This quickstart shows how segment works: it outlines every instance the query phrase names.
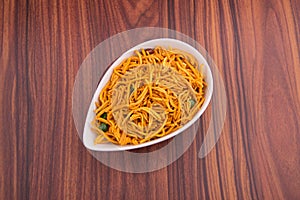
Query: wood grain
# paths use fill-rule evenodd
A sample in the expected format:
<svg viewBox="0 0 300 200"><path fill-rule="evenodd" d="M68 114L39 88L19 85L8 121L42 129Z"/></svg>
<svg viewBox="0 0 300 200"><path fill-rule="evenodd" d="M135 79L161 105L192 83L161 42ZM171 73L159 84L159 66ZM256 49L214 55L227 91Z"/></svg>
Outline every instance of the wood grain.
<svg viewBox="0 0 300 200"><path fill-rule="evenodd" d="M56 0L50 1L18 0L0 1L0 186L0 199L290 199L300 199L300 76L299 48L300 40L300 5L298 0L256 0L240 1L236 0L166 1L135 1L131 0L109 1L78 1ZM88 153L77 135L72 116L72 91L77 71L86 56L97 44L115 34L129 29L145 26L165 27L179 31L193 38L203 45L215 61L224 79L228 101L228 111L222 135L214 150L205 159L198 159L197 154L203 139L209 118L204 116L201 120L202 127L194 142L184 155L171 165L155 172L140 174L123 173L107 167L99 162Z"/></svg>

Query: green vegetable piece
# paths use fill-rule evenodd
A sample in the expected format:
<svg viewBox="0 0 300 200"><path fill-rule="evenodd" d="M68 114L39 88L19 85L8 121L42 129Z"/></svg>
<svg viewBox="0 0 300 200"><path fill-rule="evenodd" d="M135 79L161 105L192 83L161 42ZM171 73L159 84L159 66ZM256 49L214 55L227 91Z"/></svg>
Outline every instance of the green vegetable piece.
<svg viewBox="0 0 300 200"><path fill-rule="evenodd" d="M134 88L131 84L130 87L130 95L134 90Z"/></svg>
<svg viewBox="0 0 300 200"><path fill-rule="evenodd" d="M193 99L191 99L189 100L190 104L190 108L193 108L196 103L197 102Z"/></svg>
<svg viewBox="0 0 300 200"><path fill-rule="evenodd" d="M102 130L103 132L107 132L109 127L108 125L102 122L101 122L98 128Z"/></svg>
<svg viewBox="0 0 300 200"><path fill-rule="evenodd" d="M104 119L107 119L107 113L105 111L100 117Z"/></svg>

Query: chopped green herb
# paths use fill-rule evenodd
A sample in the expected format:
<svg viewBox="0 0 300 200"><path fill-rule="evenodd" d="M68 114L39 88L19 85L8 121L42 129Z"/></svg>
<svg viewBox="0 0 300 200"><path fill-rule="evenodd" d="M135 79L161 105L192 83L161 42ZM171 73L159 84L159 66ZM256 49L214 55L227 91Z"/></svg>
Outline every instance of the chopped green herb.
<svg viewBox="0 0 300 200"><path fill-rule="evenodd" d="M196 102L194 99L191 99L189 100L190 104L190 108L194 107L194 106Z"/></svg>
<svg viewBox="0 0 300 200"><path fill-rule="evenodd" d="M134 88L131 84L130 87L130 95L134 90Z"/></svg>
<svg viewBox="0 0 300 200"><path fill-rule="evenodd" d="M107 113L105 111L100 117L104 119L107 119Z"/></svg>
<svg viewBox="0 0 300 200"><path fill-rule="evenodd" d="M101 122L98 128L102 130L103 132L107 132L109 127L108 125L102 122Z"/></svg>

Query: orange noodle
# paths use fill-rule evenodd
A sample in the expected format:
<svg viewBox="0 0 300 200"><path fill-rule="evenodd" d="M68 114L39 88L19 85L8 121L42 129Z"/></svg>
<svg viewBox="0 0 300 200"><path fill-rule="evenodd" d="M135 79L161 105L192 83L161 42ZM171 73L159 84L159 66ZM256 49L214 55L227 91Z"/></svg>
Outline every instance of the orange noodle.
<svg viewBox="0 0 300 200"><path fill-rule="evenodd" d="M114 70L109 80L100 93L96 103L95 116L92 122L92 128L97 135L94 143L97 144L109 142L120 145L139 144L160 138L177 130L193 118L204 102L205 89L207 85L201 72L202 68L193 56L177 49L166 49L161 47L157 47L153 49L142 49L139 51L135 51L134 55L122 61Z"/></svg>

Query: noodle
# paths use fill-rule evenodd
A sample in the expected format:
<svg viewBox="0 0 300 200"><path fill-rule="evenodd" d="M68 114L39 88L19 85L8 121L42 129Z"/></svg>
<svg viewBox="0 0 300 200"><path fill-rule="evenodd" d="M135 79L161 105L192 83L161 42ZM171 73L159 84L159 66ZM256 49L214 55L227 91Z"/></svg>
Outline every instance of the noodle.
<svg viewBox="0 0 300 200"><path fill-rule="evenodd" d="M96 104L95 117L92 123L92 130L98 135L93 143L97 144L110 142L118 145L139 144L159 138L169 134L177 130L193 118L204 102L204 93L207 85L201 72L202 66L199 66L194 57L191 55L176 49L172 49L168 50L161 47L157 47L153 49L143 49L140 51L135 51L134 55L126 59L114 69L110 79L100 93Z"/></svg>

